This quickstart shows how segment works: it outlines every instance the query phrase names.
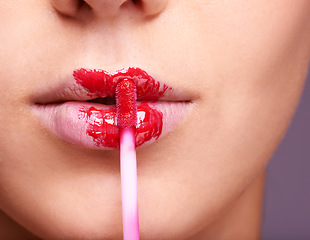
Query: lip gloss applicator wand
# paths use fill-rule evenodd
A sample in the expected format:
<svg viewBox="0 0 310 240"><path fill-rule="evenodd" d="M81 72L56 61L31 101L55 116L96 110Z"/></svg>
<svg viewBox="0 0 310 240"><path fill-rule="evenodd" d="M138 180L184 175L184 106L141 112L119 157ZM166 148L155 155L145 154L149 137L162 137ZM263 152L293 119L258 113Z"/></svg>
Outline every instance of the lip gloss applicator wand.
<svg viewBox="0 0 310 240"><path fill-rule="evenodd" d="M137 184L137 168L135 142L135 128L137 121L136 89L136 86L134 81L130 79L123 79L118 84L116 88L117 123L120 131L120 161L121 177L122 199L123 229L123 240L139 240L139 228L138 207Z"/></svg>

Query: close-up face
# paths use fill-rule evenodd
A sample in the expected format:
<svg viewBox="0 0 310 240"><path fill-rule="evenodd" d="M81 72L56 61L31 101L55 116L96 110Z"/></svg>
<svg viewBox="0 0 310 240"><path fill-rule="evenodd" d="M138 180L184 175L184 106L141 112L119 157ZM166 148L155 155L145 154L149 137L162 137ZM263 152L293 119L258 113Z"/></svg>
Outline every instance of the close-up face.
<svg viewBox="0 0 310 240"><path fill-rule="evenodd" d="M140 234L142 239L191 239L216 221L227 208L263 173L268 161L281 140L292 118L302 90L310 56L310 0L234 0L192 0L143 0L139 1L111 0L22 0L10 1L0 0L0 60L1 64L0 143L0 210L29 231L45 239L122 239L122 212L119 152L119 131L116 124L115 87L118 77L129 77L136 82L138 118L136 132Z"/></svg>

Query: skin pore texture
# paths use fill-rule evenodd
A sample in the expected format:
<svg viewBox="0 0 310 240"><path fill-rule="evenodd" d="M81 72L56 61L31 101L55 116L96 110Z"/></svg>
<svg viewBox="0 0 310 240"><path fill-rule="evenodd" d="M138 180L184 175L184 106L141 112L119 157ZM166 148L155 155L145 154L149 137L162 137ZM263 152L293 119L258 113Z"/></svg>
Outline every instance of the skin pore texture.
<svg viewBox="0 0 310 240"><path fill-rule="evenodd" d="M72 77L72 72L78 68L98 68L112 71L131 66L140 67L148 71L154 78L188 94L186 100L192 109L173 130L152 144L137 149L139 206L141 239L182 239L240 240L259 239L265 167L283 137L293 115L302 91L310 57L310 0L234 0L162 0L125 1L121 0L89 0L85 2L72 0L0 0L0 60L1 64L0 147L0 239L37 239L35 235L43 239L122 239L119 151L96 150L79 147L63 140L42 125L33 110L40 92L45 91Z"/></svg>

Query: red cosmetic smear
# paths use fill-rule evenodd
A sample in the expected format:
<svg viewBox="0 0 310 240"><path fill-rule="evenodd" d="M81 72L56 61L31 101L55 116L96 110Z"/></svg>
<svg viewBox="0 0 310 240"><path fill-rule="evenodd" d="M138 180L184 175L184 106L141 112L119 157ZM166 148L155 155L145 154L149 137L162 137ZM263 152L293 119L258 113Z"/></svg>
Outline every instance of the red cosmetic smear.
<svg viewBox="0 0 310 240"><path fill-rule="evenodd" d="M93 137L93 139L97 146L113 147L117 147L119 144L119 130L115 123L116 116L116 112L113 108L105 110L99 110L93 107L88 108L84 108L80 109L79 119L86 119L88 126L86 132L89 136Z"/></svg>
<svg viewBox="0 0 310 240"><path fill-rule="evenodd" d="M118 83L118 84L116 88L116 100L117 112L118 126L122 128L129 128L136 125L137 121L137 114L136 93L136 89L135 84L132 80L128 79L125 79Z"/></svg>
<svg viewBox="0 0 310 240"><path fill-rule="evenodd" d="M162 132L163 122L163 116L162 112L152 108L148 106L148 104L144 103L139 106L138 105L137 114L137 118L138 120L136 126L136 146L140 146L141 145L145 142L150 140L153 138L158 139Z"/></svg>
<svg viewBox="0 0 310 240"><path fill-rule="evenodd" d="M87 134L92 137L95 143L99 147L106 147L115 148L119 147L119 129L117 125L116 108L112 107L104 110L92 107L88 108L81 108L79 119L85 119L88 125L87 130ZM136 146L139 146L148 141L152 139L158 139L161 134L162 130L163 122L163 114L159 111L150 107L147 103L143 103L137 107L136 141Z"/></svg>
<svg viewBox="0 0 310 240"><path fill-rule="evenodd" d="M139 68L130 67L118 71L114 73L110 73L106 71L98 69L86 69L82 68L74 71L73 75L77 83L81 85L85 88L92 94L99 97L106 97L108 96L113 97L115 94L117 84L122 80L127 79L131 79L136 84L137 90L137 100L157 100L163 96L169 88L171 90L167 85L161 84L149 75L143 70Z"/></svg>

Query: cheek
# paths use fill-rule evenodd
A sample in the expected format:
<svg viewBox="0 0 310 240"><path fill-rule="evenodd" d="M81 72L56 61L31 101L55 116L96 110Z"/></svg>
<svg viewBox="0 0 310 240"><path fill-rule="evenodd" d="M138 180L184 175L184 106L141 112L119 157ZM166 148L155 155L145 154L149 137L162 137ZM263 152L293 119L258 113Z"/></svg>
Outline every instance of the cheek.
<svg viewBox="0 0 310 240"><path fill-rule="evenodd" d="M248 176L249 179L263 168L280 141L291 119L300 96L306 74L309 56L309 22L310 5L309 1L301 1L295 5L290 1L263 1L259 2L247 1L228 2L222 1L226 7L214 6L219 8L217 12L210 8L209 20L204 28L206 34L201 37L206 41L205 60L200 66L203 77L196 81L201 84L205 93L201 103L201 119L208 119L209 123L201 124L200 129L208 130L208 139L203 140L208 151L217 160L216 164L223 174L232 179L239 179L243 176ZM214 113L210 115L210 106ZM222 175L218 180L226 178Z"/></svg>
<svg viewBox="0 0 310 240"><path fill-rule="evenodd" d="M206 30L205 40L208 44L208 55L212 61L208 62L215 72L223 74L234 74L235 78L230 81L235 81L239 78L245 77L241 74L252 74L258 76L268 72L283 70L291 62L297 57L301 57L309 53L309 47L304 46L307 39L309 41L309 33L310 21L309 17L310 9L310 1L300 1L296 4L292 4L292 2L287 0L283 1L259 1L261 2L239 0L233 3L226 3L226 8L222 7L217 11L211 12L211 19L210 23L206 23L205 32ZM248 81L253 81L256 79L248 79Z"/></svg>
<svg viewBox="0 0 310 240"><path fill-rule="evenodd" d="M216 78L210 85L212 89L216 89L219 97L213 101L216 103L221 116L222 126L226 126L227 139L231 139L232 146L242 146L244 152L252 153L253 157L265 155L266 160L271 155L284 133L296 108L305 79L310 51L309 43L310 37L310 21L309 17L310 9L310 1L301 1L293 5L291 1L263 1L258 3L251 1L239 1L239 5L234 3L229 7L216 12L214 19L221 19L221 21L214 20L216 28L212 28L207 40L210 44L210 68Z"/></svg>

